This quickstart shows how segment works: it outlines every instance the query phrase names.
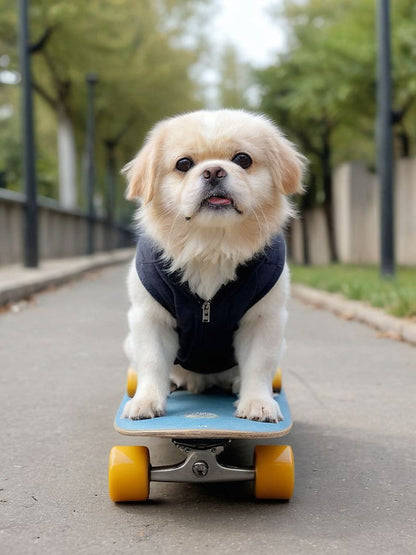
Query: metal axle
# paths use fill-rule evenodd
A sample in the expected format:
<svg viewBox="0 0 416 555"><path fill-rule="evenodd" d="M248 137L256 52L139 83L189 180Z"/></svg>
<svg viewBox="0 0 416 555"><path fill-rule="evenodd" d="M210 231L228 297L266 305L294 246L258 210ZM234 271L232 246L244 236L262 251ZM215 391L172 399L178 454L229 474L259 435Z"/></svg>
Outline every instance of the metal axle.
<svg viewBox="0 0 416 555"><path fill-rule="evenodd" d="M211 446L206 444L199 444L196 442L179 442L173 439L173 443L181 450L187 454L186 459L180 463L172 465L156 467L152 467L150 473L150 480L161 482L218 482L247 481L254 480L255 476L255 469L247 468L240 468L221 464L217 459L218 455L222 453L225 447L229 441Z"/></svg>

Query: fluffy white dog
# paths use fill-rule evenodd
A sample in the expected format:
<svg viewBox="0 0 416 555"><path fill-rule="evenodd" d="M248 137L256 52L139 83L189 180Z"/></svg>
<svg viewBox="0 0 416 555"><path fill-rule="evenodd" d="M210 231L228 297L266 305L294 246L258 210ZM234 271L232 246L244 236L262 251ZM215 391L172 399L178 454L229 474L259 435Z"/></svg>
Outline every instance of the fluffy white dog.
<svg viewBox="0 0 416 555"><path fill-rule="evenodd" d="M282 353L287 315L286 304L289 294L289 273L286 264L282 228L292 213L288 195L301 192L305 159L270 120L263 116L236 110L192 112L160 122L151 131L138 155L124 169L128 179L127 198L140 200L137 215L139 226L138 250L128 276L128 289L132 305L128 314L130 332L124 345L131 365L138 373L138 386L134 397L126 404L123 416L134 419L152 418L164 414L171 381L196 393L214 385L230 387L239 395L236 405L236 417L275 422L282 418L278 404L273 397L272 379Z"/></svg>

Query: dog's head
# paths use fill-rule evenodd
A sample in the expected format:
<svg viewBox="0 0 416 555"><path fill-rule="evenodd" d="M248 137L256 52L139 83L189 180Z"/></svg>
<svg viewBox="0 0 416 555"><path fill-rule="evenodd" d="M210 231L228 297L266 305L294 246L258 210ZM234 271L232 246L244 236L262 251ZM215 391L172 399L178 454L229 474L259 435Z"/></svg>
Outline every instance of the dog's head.
<svg viewBox="0 0 416 555"><path fill-rule="evenodd" d="M290 212L286 196L302 191L302 177L305 159L270 120L263 116L235 110L193 112L160 122L151 131L138 155L124 169L128 179L127 199L140 199L142 212L148 214L153 223L159 219L162 228L171 235L185 233L191 229L214 228L227 232L232 229L235 237L244 234L259 235L260 246L279 230Z"/></svg>

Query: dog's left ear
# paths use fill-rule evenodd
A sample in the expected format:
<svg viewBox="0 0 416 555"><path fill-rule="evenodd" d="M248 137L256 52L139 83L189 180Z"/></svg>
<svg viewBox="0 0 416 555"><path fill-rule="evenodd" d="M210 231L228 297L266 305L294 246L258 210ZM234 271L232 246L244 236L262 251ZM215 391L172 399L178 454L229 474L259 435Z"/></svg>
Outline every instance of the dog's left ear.
<svg viewBox="0 0 416 555"><path fill-rule="evenodd" d="M307 165L307 159L301 154L297 150L294 144L287 139L276 129L274 134L268 137L267 145L268 149L268 154L271 164L271 169L274 181L283 194L290 195L304 192L302 181Z"/></svg>

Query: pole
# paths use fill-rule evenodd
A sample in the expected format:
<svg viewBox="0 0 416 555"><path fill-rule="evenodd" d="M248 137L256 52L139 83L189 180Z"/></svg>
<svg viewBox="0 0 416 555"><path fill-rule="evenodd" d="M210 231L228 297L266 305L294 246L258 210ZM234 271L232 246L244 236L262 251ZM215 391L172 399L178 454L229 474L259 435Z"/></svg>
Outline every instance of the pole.
<svg viewBox="0 0 416 555"><path fill-rule="evenodd" d="M95 74L87 74L86 78L87 88L87 128L86 132L87 138L86 168L87 180L86 178L87 186L87 254L93 254L94 250L94 222L95 218L94 199L95 172L94 159L94 87L98 80Z"/></svg>
<svg viewBox="0 0 416 555"><path fill-rule="evenodd" d="M378 54L377 108L378 116L377 132L378 152L378 172L380 183L381 215L381 233L380 237L381 259L381 276L393 278L395 274L394 233L393 156L392 113L391 97L392 93L391 77L390 44L390 17L389 0L378 0L377 20Z"/></svg>
<svg viewBox="0 0 416 555"><path fill-rule="evenodd" d="M23 175L26 198L24 225L24 263L25 267L38 267L38 231L36 174L34 136L33 113L33 104L31 78L29 43L28 0L19 0L19 49L21 78L22 106Z"/></svg>
<svg viewBox="0 0 416 555"><path fill-rule="evenodd" d="M106 250L111 250L114 246L114 242L113 238L114 232L115 206L116 173L115 149L116 143L110 139L105 142L107 150L107 186L106 205L107 227L107 239Z"/></svg>

